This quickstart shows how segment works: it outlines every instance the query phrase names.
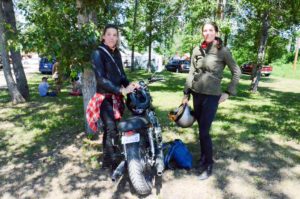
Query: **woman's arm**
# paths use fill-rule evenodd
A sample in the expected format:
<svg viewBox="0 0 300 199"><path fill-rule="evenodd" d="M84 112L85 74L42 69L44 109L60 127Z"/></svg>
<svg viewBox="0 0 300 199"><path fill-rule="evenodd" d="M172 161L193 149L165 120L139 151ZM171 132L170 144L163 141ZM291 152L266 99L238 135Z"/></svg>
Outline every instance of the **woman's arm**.
<svg viewBox="0 0 300 199"><path fill-rule="evenodd" d="M224 47L225 58L225 62L228 66L231 72L232 76L231 81L228 86L227 89L226 93L230 94L231 95L236 95L236 90L241 74L240 68L239 67L236 63L231 54L230 50L228 48Z"/></svg>

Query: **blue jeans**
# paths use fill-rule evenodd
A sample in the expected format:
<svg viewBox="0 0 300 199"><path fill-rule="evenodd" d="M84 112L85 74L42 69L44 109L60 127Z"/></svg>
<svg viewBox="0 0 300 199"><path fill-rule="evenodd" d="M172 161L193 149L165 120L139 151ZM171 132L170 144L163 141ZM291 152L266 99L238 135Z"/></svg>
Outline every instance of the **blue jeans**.
<svg viewBox="0 0 300 199"><path fill-rule="evenodd" d="M54 97L58 95L54 92L47 92L47 96L49 96Z"/></svg>
<svg viewBox="0 0 300 199"><path fill-rule="evenodd" d="M56 97L58 95L54 92L47 92L46 95L40 97L44 97L48 96L52 97Z"/></svg>
<svg viewBox="0 0 300 199"><path fill-rule="evenodd" d="M201 152L201 159L200 159L205 165L212 164L213 162L213 157L212 159L213 152L212 141L209 132L212 123L215 117L217 110L218 106L218 102L220 98L220 96L208 95L196 93L192 92L193 97L193 101L195 117L198 123L199 132L199 136Z"/></svg>

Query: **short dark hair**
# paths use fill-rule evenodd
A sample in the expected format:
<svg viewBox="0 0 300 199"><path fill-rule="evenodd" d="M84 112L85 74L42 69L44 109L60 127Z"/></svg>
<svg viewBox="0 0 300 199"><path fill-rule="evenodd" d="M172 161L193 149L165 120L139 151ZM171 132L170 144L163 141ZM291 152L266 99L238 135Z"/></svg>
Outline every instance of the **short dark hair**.
<svg viewBox="0 0 300 199"><path fill-rule="evenodd" d="M203 31L205 25L212 25L217 33L218 31L219 33L219 29L217 24L216 23L216 22L211 21L208 21L204 22L204 23L201 30Z"/></svg>
<svg viewBox="0 0 300 199"><path fill-rule="evenodd" d="M46 77L42 77L42 81L45 80L49 79Z"/></svg>

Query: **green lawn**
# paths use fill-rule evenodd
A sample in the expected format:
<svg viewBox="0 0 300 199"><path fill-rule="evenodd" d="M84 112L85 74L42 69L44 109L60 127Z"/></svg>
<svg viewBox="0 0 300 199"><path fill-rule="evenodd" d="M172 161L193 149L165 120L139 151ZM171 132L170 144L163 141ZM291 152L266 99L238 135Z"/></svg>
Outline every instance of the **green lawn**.
<svg viewBox="0 0 300 199"><path fill-rule="evenodd" d="M242 193L257 198L279 198L283 195L276 195L278 191L272 184L277 183L279 187L286 182L294 188L299 181L291 176L287 178L282 178L282 172L292 171L296 177L299 173L300 156L299 151L300 131L300 80L277 77L274 69L274 75L268 78L263 77L260 83L259 92L255 94L248 91L250 81L248 76L242 75L237 96L231 96L229 100L224 103L220 104L217 115L211 130L214 147L214 158L216 162L216 179L212 187L206 188L212 191L218 189L228 198L233 197L230 186L238 186L234 191L240 190L239 186L246 188L252 188ZM18 178L23 179L22 183L25 187L32 183L37 183L34 179L26 181L24 175L28 176L32 175L32 167L40 171L44 171L37 180L59 177L59 170L70 164L83 161L81 155L75 161L71 158L75 153L74 144L79 150L82 145L82 135L84 131L84 125L82 97L74 97L68 95L70 87L67 83L58 97L49 97L43 98L38 96L37 88L41 78L41 74L35 74L28 79L31 93L31 100L27 103L16 105L11 104L6 90L0 90L0 168L5 168L11 173L0 172L0 191L9 191L13 194L16 189L22 195ZM169 121L167 115L169 111L177 107L181 101L183 87L187 74L165 72L159 74L165 76L165 81L152 84L150 89L156 111L162 125L164 142L178 138L182 139L188 146L196 161L199 156L197 125L195 124L190 128L178 128L174 123ZM131 72L127 71L129 78L136 81L151 76L143 71ZM24 165L29 165L27 169L15 169L9 165ZM230 73L226 71L224 79L224 88L229 81ZM245 181L241 184L231 180L236 176ZM13 183L10 188L5 188L7 179ZM92 179L98 181L97 176L87 176L87 180ZM261 195L259 190L264 190L268 195ZM287 195L296 193L288 191ZM81 189L88 194L89 190ZM68 153L65 157L66 149Z"/></svg>
<svg viewBox="0 0 300 199"><path fill-rule="evenodd" d="M293 63L286 64L278 63L276 62L271 64L273 67L272 77L274 74L274 76L286 78L293 79L300 79L300 61L298 61L298 64L297 64L294 72Z"/></svg>
<svg viewBox="0 0 300 199"><path fill-rule="evenodd" d="M31 98L30 102L23 104L14 106L8 101L9 97L6 91L1 90L0 95L0 102L1 112L0 121L9 128L0 128L1 140L0 149L13 153L16 150L30 156L36 152L51 150L56 144L52 142L61 142L57 137L64 136L68 136L73 137L84 130L82 97L73 97L68 95L69 88L65 87L59 97L50 98L52 97L43 98L38 96L37 87L41 76L37 74L28 79L31 91ZM218 112L212 128L213 141L222 145L222 141L224 137L230 137L227 144L238 143L254 137L258 140L268 134L279 134L289 139L300 140L300 129L299 110L300 88L292 92L283 90L280 91L264 86L270 84L276 84L276 78L262 78L260 92L255 95L247 91L250 82L249 77L243 75L240 82L238 95L230 97L230 99L219 106ZM164 72L161 75L165 76L165 81L150 85L150 90L153 97L153 103L164 130L164 137L166 141L176 138L180 138L188 142L194 143L197 139L197 125L187 129L179 128L173 123L169 121L167 115L169 111L177 107L181 102L183 86L187 74ZM129 78L135 80L145 79L151 75L141 71L137 71L133 73L128 72ZM225 75L225 86L229 79L228 71Z"/></svg>

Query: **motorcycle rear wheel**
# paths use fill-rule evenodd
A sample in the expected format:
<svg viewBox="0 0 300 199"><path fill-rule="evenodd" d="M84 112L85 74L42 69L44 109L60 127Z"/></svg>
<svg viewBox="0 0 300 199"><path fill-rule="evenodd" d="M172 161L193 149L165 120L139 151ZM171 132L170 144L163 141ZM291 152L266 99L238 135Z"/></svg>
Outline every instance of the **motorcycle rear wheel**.
<svg viewBox="0 0 300 199"><path fill-rule="evenodd" d="M133 144L128 144L126 148L127 152L127 158L128 172L130 180L134 188L137 192L138 194L142 195L146 195L151 193L153 185L153 181L154 173L152 168L148 165L146 160L145 157L147 157L143 154L144 150L142 144L138 143L131 143Z"/></svg>

